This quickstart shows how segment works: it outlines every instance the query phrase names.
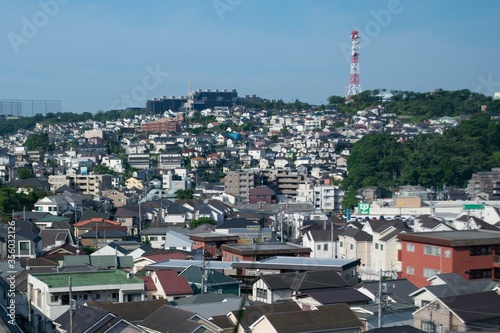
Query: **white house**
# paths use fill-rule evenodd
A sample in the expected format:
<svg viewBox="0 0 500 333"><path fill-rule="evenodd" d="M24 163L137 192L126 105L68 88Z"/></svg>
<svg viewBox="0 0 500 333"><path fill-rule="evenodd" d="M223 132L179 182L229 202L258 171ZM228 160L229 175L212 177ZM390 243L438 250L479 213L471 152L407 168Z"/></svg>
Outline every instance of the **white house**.
<svg viewBox="0 0 500 333"><path fill-rule="evenodd" d="M120 246L113 242L108 244L107 244L91 254L91 256L97 256L110 255L120 257L124 257L127 253L128 251Z"/></svg>
<svg viewBox="0 0 500 333"><path fill-rule="evenodd" d="M140 301L144 300L145 293L143 280L128 273L118 270L101 270L103 271L82 272L60 273L28 274L27 281L27 287L35 317L36 319L38 314L43 320L38 321L40 324L46 322L51 325L50 321L54 320L68 310L70 300L69 295L70 283L73 301L73 304L83 304L89 301L100 301L123 302ZM50 326L48 327L39 327L39 331L50 332Z"/></svg>
<svg viewBox="0 0 500 333"><path fill-rule="evenodd" d="M165 244L166 239L167 229L166 227L153 227L142 231L141 234L142 240L144 241L148 240L152 248L161 249L162 249Z"/></svg>
<svg viewBox="0 0 500 333"><path fill-rule="evenodd" d="M123 160L117 157L109 156L104 156L101 161L101 165L102 164L106 166L110 169L116 172L121 173L124 171Z"/></svg>
<svg viewBox="0 0 500 333"><path fill-rule="evenodd" d="M309 247L312 251L310 255L311 258L337 258L338 254L339 238L338 239L339 231L337 230L318 230L309 230L303 237L303 246Z"/></svg>
<svg viewBox="0 0 500 333"><path fill-rule="evenodd" d="M164 249L177 250L191 251L192 250L192 246L194 242L189 238L189 236L181 233L170 230L169 230L166 235L166 241L165 239Z"/></svg>
<svg viewBox="0 0 500 333"><path fill-rule="evenodd" d="M81 208L81 201L75 198L70 197L63 195L57 195L55 196L51 196L45 197L39 200L35 203L33 211L38 212L44 212L49 213L53 215L61 215L66 212L70 212L79 211Z"/></svg>

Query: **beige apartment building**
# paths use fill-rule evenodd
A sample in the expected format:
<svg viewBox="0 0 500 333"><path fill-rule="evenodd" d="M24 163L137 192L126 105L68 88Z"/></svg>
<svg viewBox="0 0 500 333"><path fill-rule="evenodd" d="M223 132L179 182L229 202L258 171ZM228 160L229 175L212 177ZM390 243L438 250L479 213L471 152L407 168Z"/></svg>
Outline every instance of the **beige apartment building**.
<svg viewBox="0 0 500 333"><path fill-rule="evenodd" d="M62 186L66 185L83 194L93 194L97 195L101 193L101 191L111 189L112 185L112 176L105 174L98 175L73 175L75 176L61 175L49 176L48 182L51 186L51 190L54 191Z"/></svg>
<svg viewBox="0 0 500 333"><path fill-rule="evenodd" d="M247 201L249 197L249 190L255 187L255 173L251 171L231 171L226 174L225 180L225 192L232 195L239 197Z"/></svg>

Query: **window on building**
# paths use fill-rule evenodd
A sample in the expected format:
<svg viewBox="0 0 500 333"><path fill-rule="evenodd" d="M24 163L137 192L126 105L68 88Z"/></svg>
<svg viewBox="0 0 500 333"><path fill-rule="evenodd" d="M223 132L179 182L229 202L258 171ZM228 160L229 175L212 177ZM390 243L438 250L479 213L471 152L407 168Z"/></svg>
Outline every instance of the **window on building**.
<svg viewBox="0 0 500 333"><path fill-rule="evenodd" d="M328 244L323 244L323 249L324 251L328 251Z"/></svg>
<svg viewBox="0 0 500 333"><path fill-rule="evenodd" d="M422 321L421 325L421 329L425 332L430 333L435 333L436 331L436 325L432 322L426 321Z"/></svg>
<svg viewBox="0 0 500 333"><path fill-rule="evenodd" d="M380 247L378 245L380 244L376 243L375 244L375 249L378 249Z"/></svg>
<svg viewBox="0 0 500 333"><path fill-rule="evenodd" d="M425 268L423 270L423 275L425 278L429 278L437 274L440 274L440 271L435 269Z"/></svg>
<svg viewBox="0 0 500 333"><path fill-rule="evenodd" d="M98 300L102 297L101 296L100 293L97 293L95 297L97 301Z"/></svg>
<svg viewBox="0 0 500 333"><path fill-rule="evenodd" d="M414 244L410 243L408 243L406 247L407 252L413 252L415 251L415 247Z"/></svg>
<svg viewBox="0 0 500 333"><path fill-rule="evenodd" d="M258 288L256 290L256 297L258 298L267 299L267 291L266 289Z"/></svg>
<svg viewBox="0 0 500 333"><path fill-rule="evenodd" d="M412 266L407 266L406 269L406 274L410 275L414 275L414 267Z"/></svg>
<svg viewBox="0 0 500 333"><path fill-rule="evenodd" d="M380 250L383 251L384 249L384 245L382 244L380 244Z"/></svg>
<svg viewBox="0 0 500 333"><path fill-rule="evenodd" d="M441 254L441 247L438 246L424 245L424 254L429 255L440 256Z"/></svg>
<svg viewBox="0 0 500 333"><path fill-rule="evenodd" d="M491 279L492 277L492 269L480 269L476 270L470 270L469 273L469 278L472 279Z"/></svg>
<svg viewBox="0 0 500 333"><path fill-rule="evenodd" d="M473 246L471 247L470 248L470 256L477 256L492 255L493 253L493 246Z"/></svg>
<svg viewBox="0 0 500 333"><path fill-rule="evenodd" d="M343 247L343 243L341 240L339 243L339 247Z"/></svg>
<svg viewBox="0 0 500 333"><path fill-rule="evenodd" d="M350 244L350 250L354 250L354 244Z"/></svg>
<svg viewBox="0 0 500 333"><path fill-rule="evenodd" d="M30 249L30 245L29 241L19 241L19 249L21 250L25 250L25 251Z"/></svg>
<svg viewBox="0 0 500 333"><path fill-rule="evenodd" d="M444 252L444 257L449 258L451 257L451 251L448 249L447 248Z"/></svg>
<svg viewBox="0 0 500 333"><path fill-rule="evenodd" d="M317 244L317 249L318 251L321 250L321 244Z"/></svg>

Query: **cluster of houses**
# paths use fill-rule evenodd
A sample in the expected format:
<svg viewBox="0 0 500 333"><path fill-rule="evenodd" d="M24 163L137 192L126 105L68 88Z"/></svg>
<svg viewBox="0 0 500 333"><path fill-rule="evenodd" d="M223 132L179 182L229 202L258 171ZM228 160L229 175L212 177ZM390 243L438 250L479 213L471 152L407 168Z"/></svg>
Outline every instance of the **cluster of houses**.
<svg viewBox="0 0 500 333"><path fill-rule="evenodd" d="M359 332L377 328L380 319L384 327L427 332L441 330L455 332L488 329L499 330L500 311L498 307L500 282L500 212L494 207L482 208L482 218L475 213L480 209L465 211L450 222L428 215L416 215L413 221L380 218L347 222L314 212L304 213L297 237L286 242L276 240L275 221L264 212L238 211L220 201L193 199L171 201L161 198L141 204L141 212L156 212L170 220L196 216L212 217L218 224L203 224L189 230L184 222L175 225L162 223L136 230L133 221L114 219L101 213L86 213L76 224L71 218L46 212L16 212L14 216L16 228L16 288L17 320L22 327L41 332L68 332L70 325L86 332L169 332L231 332L235 331L264 332L309 332L332 331ZM13 271L5 257L8 237L3 227L0 236L3 257L0 263L3 290L9 290L7 279ZM0 303L6 307L10 299L6 291L0 299ZM125 237L139 234L141 242ZM120 216L133 209L125 206ZM87 248L94 248L95 252L87 253Z"/></svg>
<svg viewBox="0 0 500 333"><path fill-rule="evenodd" d="M208 130L223 127L224 131L200 135L183 134L184 114L167 113L168 117L152 116L102 123L38 125L33 132L23 131L1 140L0 175L5 184L25 193L38 189L52 193L34 203L34 210L13 212L16 236L13 251L9 250L9 228L0 226L0 270L2 290L0 302L5 308L11 301L9 277L15 272L16 321L24 329L37 332L338 332L380 331L378 323L407 332L463 331L490 328L499 330L498 285L500 278L500 212L493 206L477 205L444 220L429 206L429 213L413 214L411 221L402 218L401 209L418 211L428 198L406 188L389 208L401 214L379 214L350 220L332 213L339 211L343 193L335 183L347 175L346 157L352 144L365 134L387 129L403 138L423 133L438 132L460 120L449 118L407 126L378 106L349 117L330 112L280 115L238 107L230 112L215 112L216 122L207 125ZM48 132L57 150L49 152L29 151L21 145L31 133ZM383 211L385 204L379 202L367 188L363 198ZM109 142L117 143L126 153L126 157L109 154ZM246 123L265 130L248 133L235 130ZM193 190L194 198L177 199L174 194L180 190ZM33 178L19 179L19 169L30 168ZM189 228L190 222L206 217L212 222ZM199 180L220 173L225 177L214 182ZM93 173L98 165L104 165L113 173ZM68 140L77 143L67 150L60 149ZM125 180L122 175L128 167L135 172ZM163 133L153 133L154 128L169 129ZM477 190L488 191L489 187L474 186ZM203 125L189 124L192 129Z"/></svg>

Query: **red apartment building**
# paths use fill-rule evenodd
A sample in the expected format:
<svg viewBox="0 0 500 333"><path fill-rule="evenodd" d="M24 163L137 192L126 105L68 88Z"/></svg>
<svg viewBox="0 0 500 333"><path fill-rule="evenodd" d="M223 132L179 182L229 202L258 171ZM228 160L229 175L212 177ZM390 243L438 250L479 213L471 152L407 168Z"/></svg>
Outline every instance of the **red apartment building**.
<svg viewBox="0 0 500 333"><path fill-rule="evenodd" d="M270 204L276 204L277 202L277 196L275 192L267 186L258 186L249 190L249 203L252 204L257 204L261 203Z"/></svg>
<svg viewBox="0 0 500 333"><path fill-rule="evenodd" d="M176 132L180 131L181 125L180 121L171 119L169 118L162 118L162 119L148 123L145 123L141 124L141 131L146 133L151 132L157 133Z"/></svg>
<svg viewBox="0 0 500 333"><path fill-rule="evenodd" d="M468 280L486 278L500 281L500 232L481 230L459 230L455 231L448 231L405 233L399 234L398 238L403 242L399 255L402 264L401 278L406 278L420 288L431 284L426 280L437 273L456 273Z"/></svg>
<svg viewBox="0 0 500 333"><path fill-rule="evenodd" d="M245 261L258 261L272 257L277 256L309 257L312 250L308 247L297 245L290 243L267 243L263 244L236 244L232 245L226 244L221 246L222 254L222 261L230 261L234 262Z"/></svg>
<svg viewBox="0 0 500 333"><path fill-rule="evenodd" d="M197 233L188 235L190 239L194 241L192 248L194 250L200 248L204 248L205 251L210 253L214 257L222 257L222 252L220 247L225 244L237 244L240 236L218 233L210 232L208 233Z"/></svg>

